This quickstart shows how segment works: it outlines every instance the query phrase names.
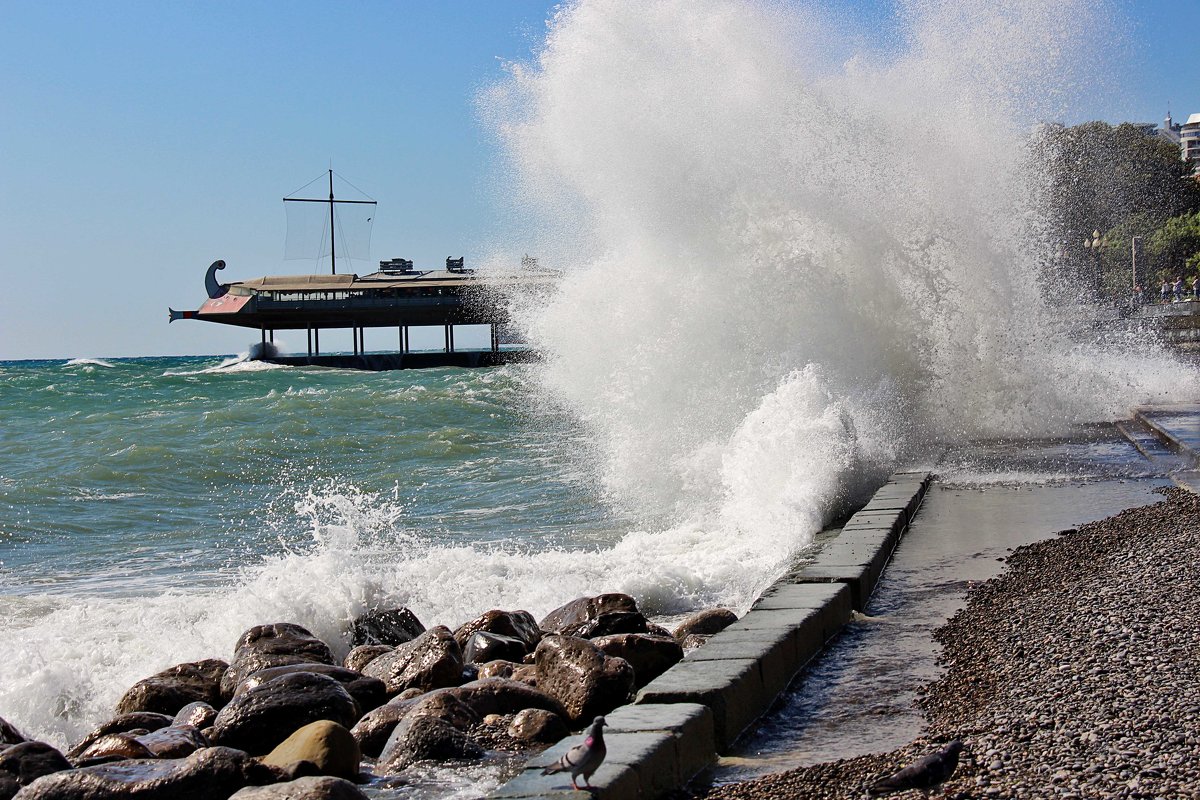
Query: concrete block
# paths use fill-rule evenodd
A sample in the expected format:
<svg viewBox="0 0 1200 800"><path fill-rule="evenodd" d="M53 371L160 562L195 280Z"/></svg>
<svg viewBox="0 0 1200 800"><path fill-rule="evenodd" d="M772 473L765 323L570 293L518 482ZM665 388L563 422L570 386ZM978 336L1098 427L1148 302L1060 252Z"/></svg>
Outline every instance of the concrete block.
<svg viewBox="0 0 1200 800"><path fill-rule="evenodd" d="M778 583L756 602L754 608L769 609L796 609L811 608L817 611L823 642L827 642L834 637L849 620L852 609L852 597L849 585L834 583ZM801 648L801 662L807 661Z"/></svg>
<svg viewBox="0 0 1200 800"><path fill-rule="evenodd" d="M777 694L785 689L803 664L798 648L798 631L792 627L770 627L758 629L725 630L705 644L687 655L688 660L700 662L707 661L735 661L751 659L757 662L763 687L769 693Z"/></svg>
<svg viewBox="0 0 1200 800"><path fill-rule="evenodd" d="M927 486L932 476L930 472L923 470L906 470L893 473L889 479L889 483L896 483L913 482L921 484L923 486Z"/></svg>
<svg viewBox="0 0 1200 800"><path fill-rule="evenodd" d="M582 795L571 787L570 773L564 772L547 775L540 774L544 764L540 760L537 768L527 768L518 775L492 792L489 797L502 800L578 800ZM643 797L638 772L630 765L606 760L589 781L592 787L591 796L597 800L639 800ZM556 748L557 756L546 763L551 763L563 754ZM584 783L581 776L579 784L582 790Z"/></svg>
<svg viewBox="0 0 1200 800"><path fill-rule="evenodd" d="M847 565L815 563L806 566L795 573L793 580L802 583L836 583L845 584L850 590L852 608L862 611L874 585L871 579L871 569L869 564L853 564Z"/></svg>
<svg viewBox="0 0 1200 800"><path fill-rule="evenodd" d="M725 752L740 733L769 707L776 696L763 685L759 663L752 658L720 660L701 660L687 659L677 664L642 689L635 700L636 704L694 703L706 706L713 712L714 743L718 752Z"/></svg>
<svg viewBox="0 0 1200 800"><path fill-rule="evenodd" d="M606 716L609 731L656 732L665 733L673 739L675 750L676 770L679 776L678 789L717 760L712 710L702 705L690 703L626 705Z"/></svg>

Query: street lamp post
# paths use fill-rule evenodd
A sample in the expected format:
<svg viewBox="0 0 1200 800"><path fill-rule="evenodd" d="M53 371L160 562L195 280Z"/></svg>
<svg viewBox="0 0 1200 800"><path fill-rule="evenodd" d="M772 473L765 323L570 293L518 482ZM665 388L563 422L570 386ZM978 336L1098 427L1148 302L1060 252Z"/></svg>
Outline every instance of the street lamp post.
<svg viewBox="0 0 1200 800"><path fill-rule="evenodd" d="M1098 230L1094 230L1091 239L1085 238L1084 247L1092 253L1094 272L1094 294L1097 301L1100 296L1101 285L1100 264L1100 249L1105 243Z"/></svg>
<svg viewBox="0 0 1200 800"><path fill-rule="evenodd" d="M1138 285L1136 261L1137 250L1137 246L1142 237L1136 235L1131 237L1131 260L1132 282L1135 293Z"/></svg>

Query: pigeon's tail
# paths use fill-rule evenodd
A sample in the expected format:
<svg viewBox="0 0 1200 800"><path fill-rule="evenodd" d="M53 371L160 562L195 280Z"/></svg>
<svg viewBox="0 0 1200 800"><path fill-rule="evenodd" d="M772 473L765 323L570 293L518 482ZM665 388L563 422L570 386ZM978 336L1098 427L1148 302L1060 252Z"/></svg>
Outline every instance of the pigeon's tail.
<svg viewBox="0 0 1200 800"><path fill-rule="evenodd" d="M557 762L544 768L541 774L546 775L558 773L564 771L565 767L559 762Z"/></svg>

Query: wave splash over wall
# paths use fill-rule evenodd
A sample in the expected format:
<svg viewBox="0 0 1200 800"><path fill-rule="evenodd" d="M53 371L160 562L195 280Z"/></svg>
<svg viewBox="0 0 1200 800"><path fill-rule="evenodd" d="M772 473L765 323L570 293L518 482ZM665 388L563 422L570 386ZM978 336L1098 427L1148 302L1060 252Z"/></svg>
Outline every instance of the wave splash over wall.
<svg viewBox="0 0 1200 800"><path fill-rule="evenodd" d="M840 503L928 442L951 437L1054 434L1074 423L1114 418L1135 403L1177 391L1165 357L1131 347L1108 348L1074 335L1087 308L1048 301L1042 281L1055 251L1034 210L1038 173L1029 163L1032 123L1057 118L1070 100L1072 76L1092 67L1104 8L1083 0L902 2L888 53L859 52L854 21L825 20L804 8L774 3L583 1L559 10L535 64L512 67L510 79L484 96L482 104L510 156L516 212L545 234L538 251L568 271L557 296L520 312L528 337L547 355L542 387L591 430L607 491L617 503L685 527L701 519L727 530L726 545L787 551L805 543Z"/></svg>

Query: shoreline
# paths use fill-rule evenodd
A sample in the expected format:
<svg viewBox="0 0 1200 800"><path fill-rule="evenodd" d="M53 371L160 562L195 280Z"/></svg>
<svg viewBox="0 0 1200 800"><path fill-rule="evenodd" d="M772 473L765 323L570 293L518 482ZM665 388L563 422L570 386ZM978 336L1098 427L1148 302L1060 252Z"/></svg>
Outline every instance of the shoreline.
<svg viewBox="0 0 1200 800"><path fill-rule="evenodd" d="M967 744L957 772L941 789L946 797L1200 797L1200 635L1194 622L1200 603L1193 589L1200 581L1200 567L1193 555L1200 547L1200 498L1181 489L1167 489L1164 501L1135 508L1014 550L1003 573L970 589L964 607L935 632L946 673L926 686L920 702L927 728L917 740L897 750L817 765L677 795L715 800L757 800L770 797L861 798L867 785L955 737Z"/></svg>

